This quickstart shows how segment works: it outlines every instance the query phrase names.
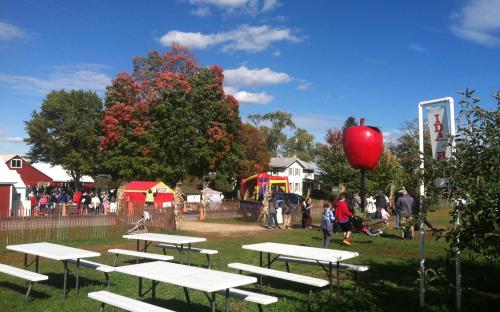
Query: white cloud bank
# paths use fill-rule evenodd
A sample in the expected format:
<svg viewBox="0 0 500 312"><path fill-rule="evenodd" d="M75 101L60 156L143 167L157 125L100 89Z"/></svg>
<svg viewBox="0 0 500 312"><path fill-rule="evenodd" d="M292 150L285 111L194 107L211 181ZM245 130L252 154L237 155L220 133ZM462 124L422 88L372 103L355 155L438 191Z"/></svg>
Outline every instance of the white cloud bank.
<svg viewBox="0 0 500 312"><path fill-rule="evenodd" d="M273 71L267 67L262 69L250 69L244 66L240 66L239 68L226 70L224 72L224 81L225 85L230 86L258 86L278 84L290 82L292 79L288 74L281 72L277 72Z"/></svg>
<svg viewBox="0 0 500 312"><path fill-rule="evenodd" d="M0 22L0 41L6 41L16 39L22 39L26 37L27 37L26 33L17 27L11 24L3 22Z"/></svg>
<svg viewBox="0 0 500 312"><path fill-rule="evenodd" d="M213 46L222 46L222 50L226 52L235 51L259 52L266 49L275 42L286 41L294 43L303 40L293 34L289 28L277 28L266 25L258 26L241 25L237 29L230 31L209 34L205 34L198 32L184 32L177 30L170 31L161 37L159 41L164 46L169 46L174 43L178 43L189 48L196 49L204 49Z"/></svg>
<svg viewBox="0 0 500 312"><path fill-rule="evenodd" d="M450 27L451 31L457 36L463 39L467 40L486 46L495 46L500 45L500 0L475 0L473 1L469 1L462 7L460 11L453 14L453 19L454 21Z"/></svg>
<svg viewBox="0 0 500 312"><path fill-rule="evenodd" d="M227 14L241 13L243 14L256 15L259 13L265 13L275 9L281 5L280 0L265 0L261 1L257 0L189 0L190 4L198 8L190 12L193 14L202 17L206 16L211 15L210 7L215 8L222 11Z"/></svg>
<svg viewBox="0 0 500 312"><path fill-rule="evenodd" d="M96 64L79 64L68 66L58 66L55 71L46 78L41 78L32 76L0 74L0 83L5 84L16 90L26 93L33 93L45 95L54 90L66 89L64 90L78 89L95 91L100 94L104 93L106 86L110 84L111 78L100 70L105 66Z"/></svg>
<svg viewBox="0 0 500 312"><path fill-rule="evenodd" d="M241 104L269 104L273 99L273 97L265 92L252 92L240 90L241 87L251 87L266 86L291 82L292 78L288 74L281 72L276 72L267 67L262 69L250 69L245 66L240 66L240 68L224 70L224 86L225 92L234 96Z"/></svg>
<svg viewBox="0 0 500 312"><path fill-rule="evenodd" d="M273 96L269 95L265 92L259 92L257 93L239 90L237 88L229 87L224 87L224 91L228 94L232 95L242 104L268 104L274 99Z"/></svg>

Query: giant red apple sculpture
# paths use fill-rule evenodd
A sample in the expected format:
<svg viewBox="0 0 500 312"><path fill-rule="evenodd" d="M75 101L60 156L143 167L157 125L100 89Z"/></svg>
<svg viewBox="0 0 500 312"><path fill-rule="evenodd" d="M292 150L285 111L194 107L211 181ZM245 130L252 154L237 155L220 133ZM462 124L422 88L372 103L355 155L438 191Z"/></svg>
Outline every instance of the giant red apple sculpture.
<svg viewBox="0 0 500 312"><path fill-rule="evenodd" d="M369 126L364 126L364 118L361 118L360 122L360 126L352 126L346 129L343 134L343 148L349 162L354 169L367 169L372 170L376 168L381 154L383 150L383 136L381 132L378 128Z"/></svg>

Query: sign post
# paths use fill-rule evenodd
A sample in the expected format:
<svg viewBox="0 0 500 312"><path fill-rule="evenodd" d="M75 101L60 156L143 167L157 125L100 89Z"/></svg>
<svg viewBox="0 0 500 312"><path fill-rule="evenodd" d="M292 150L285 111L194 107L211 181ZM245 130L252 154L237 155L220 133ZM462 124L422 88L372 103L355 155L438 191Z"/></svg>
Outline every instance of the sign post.
<svg viewBox="0 0 500 312"><path fill-rule="evenodd" d="M418 105L419 143L420 161L420 168L423 173L424 169L424 125L423 106L427 107L428 117L428 122L430 133L433 158L445 160L451 157L452 151L454 147L455 126L454 107L454 100L451 96L438 99L420 102ZM420 271L420 307L424 309L425 303L425 252L424 221L425 213L422 205L425 195L425 190L424 179L422 178L420 189L420 199L419 203L420 207L420 261L419 265ZM457 311L461 307L460 290L460 264L459 260L460 252L458 248L458 241L457 239L456 256L456 283L457 305ZM449 107L449 117L446 108L447 102ZM449 145L449 136L452 140L451 148ZM439 186L443 186L443 181L439 180Z"/></svg>

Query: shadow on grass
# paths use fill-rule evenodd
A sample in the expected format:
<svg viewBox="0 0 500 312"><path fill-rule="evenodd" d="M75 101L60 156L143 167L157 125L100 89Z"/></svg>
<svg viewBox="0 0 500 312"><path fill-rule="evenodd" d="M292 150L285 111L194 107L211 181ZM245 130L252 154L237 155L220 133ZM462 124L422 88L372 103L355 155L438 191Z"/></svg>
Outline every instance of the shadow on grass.
<svg viewBox="0 0 500 312"><path fill-rule="evenodd" d="M0 282L0 287L4 288L8 288L16 292L20 293L24 298L24 294L25 296L27 290L27 286L21 286L21 285L5 281L1 281L3 282ZM46 299L50 297L49 295L44 292L41 292L36 289L36 285L34 285L30 293L30 300L39 299Z"/></svg>
<svg viewBox="0 0 500 312"><path fill-rule="evenodd" d="M158 298L158 294L156 299L148 298L143 301L157 306L158 306L172 310L177 311L211 311L210 304L208 300L206 300L206 305L199 303L194 302L188 303L184 300L176 299L175 298L169 299Z"/></svg>
<svg viewBox="0 0 500 312"><path fill-rule="evenodd" d="M43 283L49 286L60 289L62 294L64 286L64 273L48 273L49 279ZM105 280L104 274L102 274L102 279L90 279L83 276L80 269L79 280L79 288L91 286L100 286L107 287L107 284ZM75 291L75 287L76 279L73 274L68 274L67 283L67 289L68 293Z"/></svg>

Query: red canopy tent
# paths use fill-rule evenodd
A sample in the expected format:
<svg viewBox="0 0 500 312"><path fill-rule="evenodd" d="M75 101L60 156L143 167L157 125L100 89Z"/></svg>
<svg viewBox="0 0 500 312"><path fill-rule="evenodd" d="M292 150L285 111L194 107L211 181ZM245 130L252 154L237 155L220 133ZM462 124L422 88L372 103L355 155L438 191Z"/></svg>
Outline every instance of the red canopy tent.
<svg viewBox="0 0 500 312"><path fill-rule="evenodd" d="M169 207L174 200L174 192L172 189L162 182L144 181L133 181L125 185L125 197L127 200L132 202L134 206L144 206L145 202L145 193L151 188L152 192L157 194L155 197L155 207L159 208L165 206Z"/></svg>

